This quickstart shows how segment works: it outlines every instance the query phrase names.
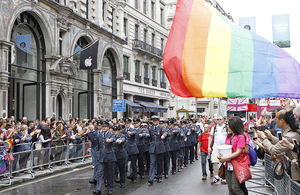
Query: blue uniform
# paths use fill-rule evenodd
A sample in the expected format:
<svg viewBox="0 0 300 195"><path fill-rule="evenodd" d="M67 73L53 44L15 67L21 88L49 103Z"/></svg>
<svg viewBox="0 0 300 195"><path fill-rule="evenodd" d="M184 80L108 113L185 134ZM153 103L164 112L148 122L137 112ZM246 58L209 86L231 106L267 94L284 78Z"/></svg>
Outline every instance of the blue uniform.
<svg viewBox="0 0 300 195"><path fill-rule="evenodd" d="M187 141L183 144L185 145L185 149L184 162L185 166L187 166L189 157L190 147L192 145L191 142L191 132L189 128L187 127L186 126L183 130L187 138Z"/></svg>
<svg viewBox="0 0 300 195"><path fill-rule="evenodd" d="M173 129L169 129L170 135L169 139L170 153L172 160L172 173L174 174L176 172L177 162L177 155L178 151L180 148L180 147L179 143L177 139L179 132L180 134L180 129L176 129L172 128Z"/></svg>
<svg viewBox="0 0 300 195"><path fill-rule="evenodd" d="M150 137L150 146L149 150L150 156L150 165L149 180L154 180L155 170L155 166L157 163L157 171L158 179L162 179L162 171L163 154L166 152L163 140L162 141L161 136L167 137L166 133L164 131L163 127L162 127L158 125L156 126L154 126L150 127L149 131Z"/></svg>
<svg viewBox="0 0 300 195"><path fill-rule="evenodd" d="M115 168L114 170L116 175L117 168L118 168L120 175L120 182L121 186L123 186L125 185L126 167L126 160L128 156L125 150L124 146L126 139L125 140L125 135L120 132L119 134L115 136L116 140L120 140L122 141L120 144L116 142L115 142L113 146L114 148L115 153L117 160L115 164Z"/></svg>
<svg viewBox="0 0 300 195"><path fill-rule="evenodd" d="M164 166L164 174L165 178L168 178L168 174L170 166L170 149L169 142L170 132L168 128L164 128L164 130L167 136L163 141L164 142L165 150L166 150L164 154L163 160Z"/></svg>
<svg viewBox="0 0 300 195"><path fill-rule="evenodd" d="M102 187L102 182L104 173L107 181L107 190L112 191L114 187L113 172L113 168L114 162L118 161L117 160L113 149L113 145L115 141L116 141L115 136L112 132L108 132L104 133L105 132L100 132L100 133L96 135L96 142L97 142L94 155L96 159L95 172L95 180L97 181L96 190L97 191L101 191ZM106 142L106 139L111 139L110 143Z"/></svg>
<svg viewBox="0 0 300 195"><path fill-rule="evenodd" d="M146 136L146 131L140 128L136 129L134 130L136 130L136 134L135 139L139 152L137 157L138 161L139 173L137 173L141 176L144 176L145 169L144 166L144 160L146 149L146 147L144 143L144 139ZM139 136L142 135L142 137Z"/></svg>

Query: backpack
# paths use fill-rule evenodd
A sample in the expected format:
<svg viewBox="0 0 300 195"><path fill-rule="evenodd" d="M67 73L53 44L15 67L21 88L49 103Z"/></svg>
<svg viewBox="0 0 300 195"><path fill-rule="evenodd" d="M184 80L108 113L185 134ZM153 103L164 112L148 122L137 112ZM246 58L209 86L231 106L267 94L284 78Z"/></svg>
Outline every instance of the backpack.
<svg viewBox="0 0 300 195"><path fill-rule="evenodd" d="M253 148L252 143L250 140L249 151L250 165L255 166L255 165L257 162L257 154L255 150Z"/></svg>

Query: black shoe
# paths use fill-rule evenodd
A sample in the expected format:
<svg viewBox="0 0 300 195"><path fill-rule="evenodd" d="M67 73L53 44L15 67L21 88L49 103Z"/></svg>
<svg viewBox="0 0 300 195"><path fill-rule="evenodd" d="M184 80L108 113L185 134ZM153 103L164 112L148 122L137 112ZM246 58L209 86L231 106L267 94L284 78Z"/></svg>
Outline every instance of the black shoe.
<svg viewBox="0 0 300 195"><path fill-rule="evenodd" d="M151 185L153 185L153 180L148 180L148 183Z"/></svg>
<svg viewBox="0 0 300 195"><path fill-rule="evenodd" d="M121 183L119 182L121 181L116 179L115 182L117 183Z"/></svg>
<svg viewBox="0 0 300 195"><path fill-rule="evenodd" d="M195 159L193 159L193 162L195 162Z"/></svg>
<svg viewBox="0 0 300 195"><path fill-rule="evenodd" d="M177 172L172 172L172 175L175 175L176 173Z"/></svg>
<svg viewBox="0 0 300 195"><path fill-rule="evenodd" d="M184 167L188 167L187 164L184 164Z"/></svg>
<svg viewBox="0 0 300 195"><path fill-rule="evenodd" d="M121 183L120 188L125 188L125 185L122 185Z"/></svg>
<svg viewBox="0 0 300 195"><path fill-rule="evenodd" d="M92 179L92 180L89 181L89 183L96 185L97 184L97 180Z"/></svg>
<svg viewBox="0 0 300 195"><path fill-rule="evenodd" d="M137 181L135 178L133 181L132 179L132 183L136 183Z"/></svg>
<svg viewBox="0 0 300 195"><path fill-rule="evenodd" d="M157 183L161 183L162 181L162 179L158 179Z"/></svg>
<svg viewBox="0 0 300 195"><path fill-rule="evenodd" d="M143 175L140 176L142 180L143 179L146 177Z"/></svg>
<svg viewBox="0 0 300 195"><path fill-rule="evenodd" d="M114 192L110 191L107 191L109 192L106 194L110 195Z"/></svg>
<svg viewBox="0 0 300 195"><path fill-rule="evenodd" d="M165 175L165 179L168 179L168 175Z"/></svg>
<svg viewBox="0 0 300 195"><path fill-rule="evenodd" d="M127 176L127 179L133 180L133 177L131 176Z"/></svg>
<svg viewBox="0 0 300 195"><path fill-rule="evenodd" d="M198 160L198 158L195 159Z"/></svg>
<svg viewBox="0 0 300 195"><path fill-rule="evenodd" d="M180 170L179 168L177 172L180 172Z"/></svg>
<svg viewBox="0 0 300 195"><path fill-rule="evenodd" d="M96 191L98 190L92 192L94 193L92 194L101 195L101 191Z"/></svg>
<svg viewBox="0 0 300 195"><path fill-rule="evenodd" d="M193 164L193 162L190 162L190 164Z"/></svg>
<svg viewBox="0 0 300 195"><path fill-rule="evenodd" d="M154 179L158 179L158 176L155 176Z"/></svg>

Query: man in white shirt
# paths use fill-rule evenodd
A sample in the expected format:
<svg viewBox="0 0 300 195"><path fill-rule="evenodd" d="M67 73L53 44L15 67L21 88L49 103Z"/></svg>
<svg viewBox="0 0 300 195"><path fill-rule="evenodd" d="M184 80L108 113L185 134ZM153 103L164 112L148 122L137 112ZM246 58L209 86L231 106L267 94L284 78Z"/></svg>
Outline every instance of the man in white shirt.
<svg viewBox="0 0 300 195"><path fill-rule="evenodd" d="M219 154L218 146L221 146L225 144L226 136L227 138L228 129L226 125L224 123L224 119L221 115L217 117L217 123L211 130L208 145L208 150L209 154L212 150L211 159L211 163L212 161L213 165L215 176L214 180L211 183L212 185L218 182L220 179L218 175L219 165L219 161L217 157ZM227 184L225 180L221 179L221 184ZM213 145L211 144L212 142L213 144Z"/></svg>

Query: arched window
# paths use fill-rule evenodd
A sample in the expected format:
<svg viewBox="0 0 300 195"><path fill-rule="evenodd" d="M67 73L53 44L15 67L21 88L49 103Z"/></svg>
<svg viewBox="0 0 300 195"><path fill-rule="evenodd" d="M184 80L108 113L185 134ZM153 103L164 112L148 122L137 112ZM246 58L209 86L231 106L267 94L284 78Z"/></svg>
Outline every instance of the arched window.
<svg viewBox="0 0 300 195"><path fill-rule="evenodd" d="M102 85L103 101L101 110L103 115L108 119L112 119L117 117L117 113L116 112L112 112L113 110L113 104L112 106L113 99L117 99L117 91L116 70L116 66L115 59L112 52L109 50L107 50L104 55L103 61L102 64Z"/></svg>
<svg viewBox="0 0 300 195"><path fill-rule="evenodd" d="M17 18L14 23L11 33L11 40L14 44L14 49L10 52L13 52L14 59L11 60L9 64L10 79L9 94L9 116L14 115L17 120L25 116L30 120L33 120L37 118L41 119L45 117L45 105L46 107L45 99L45 73L46 69L44 56L46 52L45 47L44 37L40 26L36 19L28 12L22 12Z"/></svg>
<svg viewBox="0 0 300 195"><path fill-rule="evenodd" d="M93 71L91 70L81 70L79 69L80 63L80 52L76 54L75 54L73 58L78 71L78 73L74 79L73 86L73 90L74 94L73 99L73 113L73 117L85 118L89 118L89 119L94 117L94 105L93 96L94 92L93 79ZM89 41L85 37L81 37L77 42L75 46L74 53L78 52L82 49L87 45Z"/></svg>

